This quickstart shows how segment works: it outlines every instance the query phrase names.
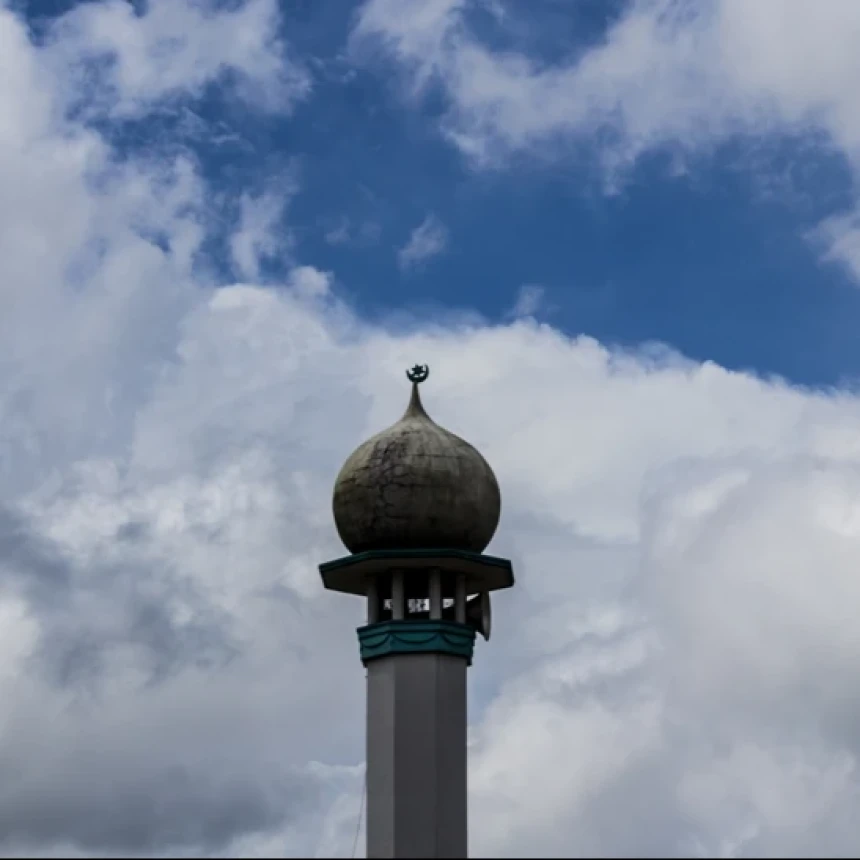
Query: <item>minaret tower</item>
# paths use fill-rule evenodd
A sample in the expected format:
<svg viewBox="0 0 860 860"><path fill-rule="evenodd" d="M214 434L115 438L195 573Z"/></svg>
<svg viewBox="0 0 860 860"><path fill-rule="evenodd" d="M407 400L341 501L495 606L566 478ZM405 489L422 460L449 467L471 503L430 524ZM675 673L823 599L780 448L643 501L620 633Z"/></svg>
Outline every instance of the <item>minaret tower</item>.
<svg viewBox="0 0 860 860"><path fill-rule="evenodd" d="M360 654L367 671L367 858L465 858L467 854L467 719L466 668L471 665L476 631L490 638L490 592L515 584L510 561L481 554L498 526L501 500L497 481L489 465L474 447L436 424L424 410L417 387L430 375L427 367L417 365L406 373L413 387L408 407L401 420L362 444L345 462L335 483L333 506L336 529L351 555L319 565L324 587L367 599L367 624L358 629Z"/></svg>

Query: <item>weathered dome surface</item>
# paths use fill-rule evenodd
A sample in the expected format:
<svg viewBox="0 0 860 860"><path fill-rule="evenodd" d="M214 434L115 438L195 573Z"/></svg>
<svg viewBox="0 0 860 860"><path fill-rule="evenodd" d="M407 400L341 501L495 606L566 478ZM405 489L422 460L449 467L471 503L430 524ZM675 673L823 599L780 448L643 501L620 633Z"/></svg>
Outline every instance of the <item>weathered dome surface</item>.
<svg viewBox="0 0 860 860"><path fill-rule="evenodd" d="M408 408L400 421L366 441L347 460L336 479L333 503L335 523L342 540L351 553L384 549L457 549L482 552L490 541L499 522L501 502L498 484L489 464L473 446L433 422L421 404L417 384L413 383L412 395Z"/></svg>

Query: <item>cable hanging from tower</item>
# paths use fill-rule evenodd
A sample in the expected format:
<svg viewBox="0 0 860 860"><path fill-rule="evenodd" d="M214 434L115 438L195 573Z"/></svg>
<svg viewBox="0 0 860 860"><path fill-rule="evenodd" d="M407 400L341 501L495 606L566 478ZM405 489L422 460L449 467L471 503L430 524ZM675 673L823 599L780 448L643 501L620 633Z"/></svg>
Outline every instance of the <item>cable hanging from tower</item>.
<svg viewBox="0 0 860 860"><path fill-rule="evenodd" d="M365 773L362 782L362 790L359 810L357 824L353 842L351 856L352 860L355 858L358 841L361 829L361 824L363 819L367 782L367 772L365 767Z"/></svg>

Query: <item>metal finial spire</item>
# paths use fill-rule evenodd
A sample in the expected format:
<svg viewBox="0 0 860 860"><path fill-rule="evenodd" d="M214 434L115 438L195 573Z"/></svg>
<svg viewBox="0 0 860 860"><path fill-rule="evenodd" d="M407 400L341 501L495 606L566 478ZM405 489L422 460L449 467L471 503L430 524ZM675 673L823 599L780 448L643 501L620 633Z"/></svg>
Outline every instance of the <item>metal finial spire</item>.
<svg viewBox="0 0 860 860"><path fill-rule="evenodd" d="M417 364L406 371L407 378L412 382L412 390L409 404L403 418L421 418L432 421L427 414L422 405L418 388L419 384L426 380L429 375L429 366Z"/></svg>
<svg viewBox="0 0 860 860"><path fill-rule="evenodd" d="M429 366L417 364L406 371L407 378L416 385L421 383L427 379L429 375Z"/></svg>

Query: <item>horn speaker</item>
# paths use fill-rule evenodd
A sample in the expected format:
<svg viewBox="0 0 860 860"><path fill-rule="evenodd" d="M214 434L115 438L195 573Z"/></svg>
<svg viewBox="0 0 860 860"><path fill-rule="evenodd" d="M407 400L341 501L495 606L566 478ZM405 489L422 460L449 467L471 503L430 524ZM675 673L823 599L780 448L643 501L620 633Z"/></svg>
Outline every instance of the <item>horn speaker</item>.
<svg viewBox="0 0 860 860"><path fill-rule="evenodd" d="M466 622L471 626L487 640L490 638L492 618L490 596L489 592L482 592L467 599L466 606Z"/></svg>

